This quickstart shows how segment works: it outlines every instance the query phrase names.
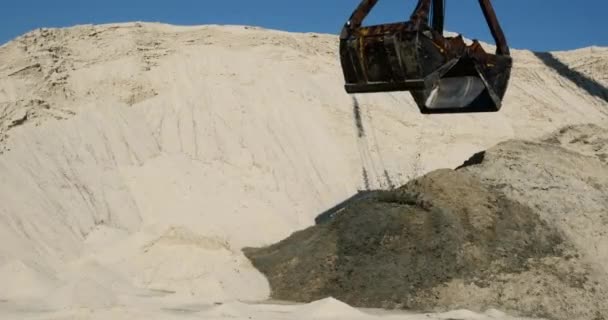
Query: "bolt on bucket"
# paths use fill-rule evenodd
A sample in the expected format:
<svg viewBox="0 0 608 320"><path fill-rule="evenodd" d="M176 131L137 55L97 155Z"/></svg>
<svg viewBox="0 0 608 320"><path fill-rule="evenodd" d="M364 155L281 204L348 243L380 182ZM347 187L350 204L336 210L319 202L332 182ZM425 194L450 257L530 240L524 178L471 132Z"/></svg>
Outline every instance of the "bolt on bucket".
<svg viewBox="0 0 608 320"><path fill-rule="evenodd" d="M410 91L422 113L485 112L494 112L499 110L508 85L512 65L512 61L506 41L489 0L479 0L481 6L497 46L496 54L487 54L478 41L473 41L472 45L466 45L462 37L443 37L444 13L444 0L420 0L410 20L405 22L362 27L362 22L379 0L363 0L344 27L340 37L340 57L345 80L345 89L347 93L365 93L399 91ZM432 20L429 24L429 14L432 13Z"/></svg>

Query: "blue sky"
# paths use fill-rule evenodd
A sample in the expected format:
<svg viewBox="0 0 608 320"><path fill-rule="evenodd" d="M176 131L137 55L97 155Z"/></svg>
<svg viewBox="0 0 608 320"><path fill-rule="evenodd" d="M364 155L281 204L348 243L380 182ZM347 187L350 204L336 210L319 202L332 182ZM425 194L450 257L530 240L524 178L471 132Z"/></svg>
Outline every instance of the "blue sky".
<svg viewBox="0 0 608 320"><path fill-rule="evenodd" d="M337 33L360 0L163 0L1 0L0 5L0 43L4 43L19 35L39 27L61 27L79 24L136 21L149 21L185 25L208 24L229 24L252 25L291 31ZM511 47L542 51L572 49L591 45L608 46L608 0L492 0ZM469 38L491 41L490 35L476 0L447 0L447 29L459 32ZM408 17L414 5L415 0L381 0L368 23L389 22L404 20Z"/></svg>

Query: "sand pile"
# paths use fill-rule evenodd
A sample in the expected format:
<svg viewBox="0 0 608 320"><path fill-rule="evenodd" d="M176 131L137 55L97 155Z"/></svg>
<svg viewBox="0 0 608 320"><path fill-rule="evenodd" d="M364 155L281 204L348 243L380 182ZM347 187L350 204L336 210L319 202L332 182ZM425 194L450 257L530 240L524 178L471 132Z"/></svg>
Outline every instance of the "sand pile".
<svg viewBox="0 0 608 320"><path fill-rule="evenodd" d="M345 204L340 212L318 225L296 233L278 244L262 249L245 249L245 253L268 278L275 298L309 302L329 296L336 297L354 306L441 311L462 308L479 311L494 308L523 315L556 319L595 319L608 317L608 293L606 264L608 244L608 166L600 142L608 138L608 130L593 126L565 128L544 142L508 141L474 157L458 170L444 169L432 172L395 190L374 192ZM575 149L596 150L596 155L581 154ZM560 144L567 140L568 150Z"/></svg>
<svg viewBox="0 0 608 320"><path fill-rule="evenodd" d="M606 85L608 48L592 48L550 54L557 62L527 51L514 50L515 64L512 83L502 113L430 117L420 115L408 92L352 96L344 93L336 36L319 34L299 34L239 26L210 26L180 27L146 22L35 30L0 47L0 221L0 280L11 280L9 289L0 295L0 317L27 319L45 317L31 310L41 310L53 318L88 318L105 314L81 315L79 309L105 310L107 319L139 314L147 318L164 318L164 309L205 309L189 305L267 299L270 284L240 251L245 246L266 246L314 223L315 216L361 190L387 188L400 185L431 170L459 165L473 154L508 138L531 138L573 123L603 123L608 120L607 101L599 94ZM25 282L28 288L13 288Z"/></svg>

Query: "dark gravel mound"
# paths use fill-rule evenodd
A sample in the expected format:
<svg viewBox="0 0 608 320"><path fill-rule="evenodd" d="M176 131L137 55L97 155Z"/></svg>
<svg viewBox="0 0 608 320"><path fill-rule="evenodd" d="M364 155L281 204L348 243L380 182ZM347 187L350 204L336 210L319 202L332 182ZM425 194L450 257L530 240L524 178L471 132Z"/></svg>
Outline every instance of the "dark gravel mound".
<svg viewBox="0 0 608 320"><path fill-rule="evenodd" d="M425 311L442 311L459 308L481 311L494 308L520 315L553 318L602 319L603 297L598 283L590 280L588 268L579 258L574 248L557 230L546 223L535 210L509 198L496 188L482 184L476 176L466 171L446 170L433 172L398 189L390 191L377 191L342 205L340 212L312 227L294 234L281 242L266 248L245 248L244 252L259 270L267 276L272 288L272 297L276 299L307 302L331 296L357 307L403 308ZM467 166L483 162L482 158L470 161Z"/></svg>

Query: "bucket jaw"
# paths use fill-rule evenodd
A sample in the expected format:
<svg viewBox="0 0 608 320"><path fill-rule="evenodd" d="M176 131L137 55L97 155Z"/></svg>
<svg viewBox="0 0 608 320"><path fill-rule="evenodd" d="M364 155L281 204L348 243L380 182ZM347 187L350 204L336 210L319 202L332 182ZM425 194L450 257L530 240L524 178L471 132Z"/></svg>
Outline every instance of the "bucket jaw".
<svg viewBox="0 0 608 320"><path fill-rule="evenodd" d="M487 54L477 40L471 45L466 45L462 37L443 37L444 0L420 0L410 20L406 22L363 27L360 25L378 0L363 0L342 30L340 45L340 57L345 80L345 89L347 93L365 93L399 91L410 91L422 113L485 112L498 111L507 88L512 65L509 50L489 0L479 0L488 24L497 43L496 54ZM428 17L431 12L433 17L431 24Z"/></svg>

